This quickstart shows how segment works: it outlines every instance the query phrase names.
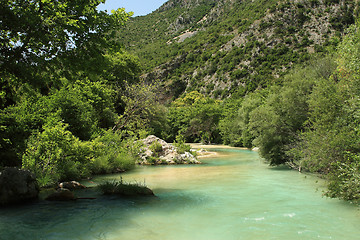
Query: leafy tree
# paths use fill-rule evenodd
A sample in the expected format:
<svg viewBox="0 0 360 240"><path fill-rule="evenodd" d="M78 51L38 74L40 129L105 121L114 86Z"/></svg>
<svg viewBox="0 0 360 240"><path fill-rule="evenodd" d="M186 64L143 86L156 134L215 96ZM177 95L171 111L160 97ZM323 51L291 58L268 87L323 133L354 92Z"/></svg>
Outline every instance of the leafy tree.
<svg viewBox="0 0 360 240"><path fill-rule="evenodd" d="M162 121L157 117L161 112L161 108L159 108L158 97L155 90L159 87L157 83L149 84L141 80L139 83L131 85L127 84L125 87L125 91L123 92L122 99L125 108L122 115L120 115L115 124L112 130L119 131L128 131L131 135L135 132L141 129L148 130L150 122L154 122L157 120Z"/></svg>
<svg viewBox="0 0 360 240"><path fill-rule="evenodd" d="M249 129L249 125L250 113L262 104L263 100L266 95L266 91L255 91L257 92L250 93L245 96L242 102L239 103L229 109L227 109L225 114L225 118L220 121L220 127L222 138L225 144L229 144L234 146L238 146L252 148L252 142L254 138ZM233 102L232 98L230 101Z"/></svg>
<svg viewBox="0 0 360 240"><path fill-rule="evenodd" d="M337 70L331 77L318 81L309 100L310 113L309 118L309 126L306 131L302 136L297 153L299 157L301 166L311 171L325 173L329 180L329 190L327 195L331 197L339 197L348 200L359 200L360 186L357 181L359 170L359 160L358 156L360 139L359 136L360 111L359 100L359 56L359 22L348 30L348 34L340 44L337 52L338 56L337 60L338 64Z"/></svg>
<svg viewBox="0 0 360 240"><path fill-rule="evenodd" d="M115 10L110 15L105 12L97 10L97 6L104 1L100 0L93 0L85 2L77 0L51 1L44 1L40 0L32 1L24 0L26 1L15 0L17 1L2 1L0 6L2 27L1 28L1 52L2 70L18 75L23 72L14 71L20 69L18 64L29 67L32 65L37 67L60 55L68 53L73 53L74 49L79 54L94 54L99 55L97 51L103 52L102 47L109 44L105 42L111 39L111 32L124 23L130 15L122 9Z"/></svg>
<svg viewBox="0 0 360 240"><path fill-rule="evenodd" d="M304 130L304 125L308 118L309 114L309 97L318 76L313 66L301 69L295 69L292 74L287 75L284 79L284 83L282 87L275 86L270 89L270 93L267 97L263 105L262 105L250 113L249 127L251 132L255 137L254 144L260 148L260 154L273 165L291 162L286 152L292 148L292 144L298 140L298 134Z"/></svg>
<svg viewBox="0 0 360 240"><path fill-rule="evenodd" d="M113 127L116 119L114 91L125 81L136 81L139 70L138 60L122 50L120 44L113 38L116 29L124 24L131 14L119 9L110 14L97 10L97 6L104 1L100 0L82 1L46 1L42 0L30 1L0 1L0 19L1 23L0 46L0 133L1 165L20 165L21 156L24 152L26 147L25 143L28 137L43 131L43 126L53 117L56 121L68 124L66 129L82 140L89 140L101 132L99 128L106 128Z"/></svg>
<svg viewBox="0 0 360 240"><path fill-rule="evenodd" d="M177 135L185 135L187 142L202 141L205 143L220 142L220 136L218 126L218 124L223 115L223 110L219 101L204 96L200 93L196 91L192 91L174 101L169 108L169 124L172 131L169 135L170 139L168 140L174 140Z"/></svg>

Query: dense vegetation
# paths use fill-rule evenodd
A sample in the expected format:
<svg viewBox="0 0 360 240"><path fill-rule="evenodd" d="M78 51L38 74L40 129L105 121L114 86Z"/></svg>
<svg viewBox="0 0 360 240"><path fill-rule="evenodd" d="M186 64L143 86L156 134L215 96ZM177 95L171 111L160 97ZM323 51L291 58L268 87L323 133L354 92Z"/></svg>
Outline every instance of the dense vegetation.
<svg viewBox="0 0 360 240"><path fill-rule="evenodd" d="M0 5L1 37L0 75L1 79L0 100L0 166L20 166L34 171L41 186L64 180L83 178L95 174L126 170L133 167L139 148L134 142L140 131L148 123L134 124L138 118L146 114L155 102L148 90L150 86L145 86L139 79L139 59L126 53L119 42L111 40L115 30L125 23L131 15L122 9L115 10L110 15L104 12L99 12L96 8L101 1L70 1L2 1ZM146 96L152 101L136 103L140 97Z"/></svg>
<svg viewBox="0 0 360 240"><path fill-rule="evenodd" d="M265 89L257 90L240 99L211 100L197 92L190 92L170 104L168 117L171 131L184 134L188 141L221 142L235 146L251 147L259 147L260 155L271 165L287 164L296 169L318 173L329 179L329 188L327 195L333 197L338 197L348 200L357 200L360 196L359 128L360 78L360 56L359 52L360 36L360 22L348 28L345 39L337 46L337 51L316 57L305 64L299 65L295 67L281 79L281 84L273 85Z"/></svg>
<svg viewBox="0 0 360 240"><path fill-rule="evenodd" d="M350 200L358 199L360 191L359 178L360 168L359 155L359 131L358 127L359 119L359 68L359 42L360 26L358 22L349 28L346 36L340 44L334 54L328 54L324 57L312 61L307 65L294 68L291 73L283 77L283 84L249 94L244 100L238 112L238 116L224 119L223 127L229 125L233 128L223 128L225 131L229 129L237 129L237 134L232 133L227 141L233 144L246 145L249 139L253 139L252 144L260 148L260 154L273 165L286 163L293 167L314 172L321 173L330 179L328 196L338 197Z"/></svg>
<svg viewBox="0 0 360 240"><path fill-rule="evenodd" d="M123 26L131 15L120 9L109 14L95 10L101 0L85 2L81 1L3 1L0 5L1 37L0 75L1 79L0 100L0 167L17 166L32 170L42 186L65 180L72 180L99 174L128 170L134 166L140 146L136 140L152 133L188 150L184 142L222 143L250 148L259 147L260 155L272 165L287 164L295 169L319 173L329 180L328 196L352 200L360 199L359 113L360 93L360 22L355 22L358 5L352 1L212 1L170 1L148 16L132 18ZM315 15L325 27L320 33L311 20ZM181 41L180 33L195 33ZM132 53L126 52L123 45Z"/></svg>

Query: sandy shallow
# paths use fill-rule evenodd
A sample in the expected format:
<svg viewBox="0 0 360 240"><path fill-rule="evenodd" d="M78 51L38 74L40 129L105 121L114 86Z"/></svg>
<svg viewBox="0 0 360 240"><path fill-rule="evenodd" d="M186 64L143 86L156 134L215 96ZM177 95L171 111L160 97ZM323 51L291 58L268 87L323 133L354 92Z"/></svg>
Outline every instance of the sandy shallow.
<svg viewBox="0 0 360 240"><path fill-rule="evenodd" d="M246 149L247 151L247 148L245 148L233 147L219 144L215 144L207 145L199 143L190 143L191 148L197 150L203 149L206 151L198 151L197 154L197 158L201 159L202 158L222 157L224 156L224 155L218 152L211 151L211 149L220 149L218 148L227 149Z"/></svg>

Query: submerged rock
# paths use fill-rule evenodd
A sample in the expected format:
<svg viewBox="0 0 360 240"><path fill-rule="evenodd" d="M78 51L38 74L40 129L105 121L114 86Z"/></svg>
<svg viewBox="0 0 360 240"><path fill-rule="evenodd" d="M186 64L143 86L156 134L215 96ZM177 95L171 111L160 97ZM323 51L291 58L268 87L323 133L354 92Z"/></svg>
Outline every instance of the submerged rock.
<svg viewBox="0 0 360 240"><path fill-rule="evenodd" d="M71 190L80 189L85 189L86 187L78 182L74 181L70 181L72 182L63 182L59 184L59 188L63 188Z"/></svg>
<svg viewBox="0 0 360 240"><path fill-rule="evenodd" d="M33 200L38 198L39 192L39 187L36 180L35 176L29 171L15 168L5 168L0 174L0 205L16 204L21 203L25 203Z"/></svg>
<svg viewBox="0 0 360 240"><path fill-rule="evenodd" d="M124 185L124 186L119 188L113 193L111 194L116 195L125 196L129 197L134 196L154 196L154 194L152 190L146 187L139 187L133 186L127 185L129 186Z"/></svg>
<svg viewBox="0 0 360 240"><path fill-rule="evenodd" d="M76 199L73 192L72 193L69 189L63 188L58 188L57 191L49 195L45 200L52 201L67 201L76 200Z"/></svg>
<svg viewBox="0 0 360 240"><path fill-rule="evenodd" d="M186 152L182 154L178 153L178 151L176 147L157 137L152 134L145 139L142 140L145 146L142 150L144 150L140 154L141 159L137 164L146 165L159 165L163 164L167 165L176 164L197 164L202 163L196 159L190 152ZM160 150L160 148L155 152L151 150L151 146L156 143L162 146Z"/></svg>

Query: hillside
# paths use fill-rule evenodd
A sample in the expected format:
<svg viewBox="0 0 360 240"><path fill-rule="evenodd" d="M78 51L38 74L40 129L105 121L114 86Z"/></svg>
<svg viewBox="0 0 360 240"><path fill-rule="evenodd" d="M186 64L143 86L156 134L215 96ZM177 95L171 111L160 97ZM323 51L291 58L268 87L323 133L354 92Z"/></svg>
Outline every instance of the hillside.
<svg viewBox="0 0 360 240"><path fill-rule="evenodd" d="M278 82L279 77L288 72L292 65L309 60L311 55L321 53L336 46L343 35L344 29L354 22L354 16L358 7L358 2L343 0L295 0L287 1L265 0L245 0L241 1L229 0L212 1L198 0L170 0L157 10L146 16L132 18L124 28L120 29L121 40L129 51L140 58L143 68L143 78L149 81L160 80L163 84L166 91L166 98L177 97L184 91L197 90L217 98L222 98L235 94L241 96L258 88L263 88Z"/></svg>

